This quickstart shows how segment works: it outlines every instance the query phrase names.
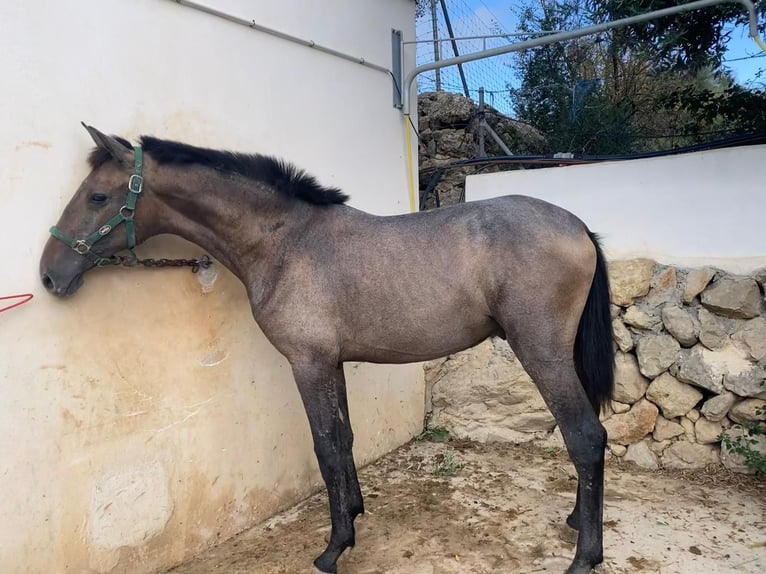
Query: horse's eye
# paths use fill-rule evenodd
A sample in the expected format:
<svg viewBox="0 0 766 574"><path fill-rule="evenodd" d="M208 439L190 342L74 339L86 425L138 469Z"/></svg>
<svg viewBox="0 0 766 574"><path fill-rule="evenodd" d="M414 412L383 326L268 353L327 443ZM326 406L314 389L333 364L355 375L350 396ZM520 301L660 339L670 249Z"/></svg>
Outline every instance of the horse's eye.
<svg viewBox="0 0 766 574"><path fill-rule="evenodd" d="M89 201L92 204L97 205L101 205L105 203L108 199L107 195L100 193L95 193L90 196Z"/></svg>

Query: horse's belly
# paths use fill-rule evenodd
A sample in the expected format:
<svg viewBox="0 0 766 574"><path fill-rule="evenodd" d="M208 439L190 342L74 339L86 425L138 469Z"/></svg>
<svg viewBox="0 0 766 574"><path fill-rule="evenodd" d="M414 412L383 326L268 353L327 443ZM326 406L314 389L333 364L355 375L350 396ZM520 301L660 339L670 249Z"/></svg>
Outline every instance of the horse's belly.
<svg viewBox="0 0 766 574"><path fill-rule="evenodd" d="M427 318L417 317L418 321L403 319L387 321L376 321L359 330L356 336L347 340L344 344L342 354L342 361L360 361L378 363L410 363L436 359L471 347L491 336L505 336L493 318L484 317L467 320L454 316L439 316Z"/></svg>

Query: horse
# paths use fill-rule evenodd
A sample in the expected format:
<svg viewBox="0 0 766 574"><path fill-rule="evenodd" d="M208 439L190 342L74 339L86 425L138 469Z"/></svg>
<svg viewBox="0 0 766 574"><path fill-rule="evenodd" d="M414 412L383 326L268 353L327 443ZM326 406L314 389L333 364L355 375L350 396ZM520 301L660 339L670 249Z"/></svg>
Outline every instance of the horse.
<svg viewBox="0 0 766 574"><path fill-rule="evenodd" d="M321 573L336 574L338 557L355 543L354 520L365 511L352 450L354 442L343 367L346 361L397 364L433 360L471 347L494 335L506 340L536 385L559 426L578 479L576 502L565 522L578 532L575 554L566 574L586 574L603 560L603 492L606 433L598 418L601 406L612 397L614 361L607 266L598 237L574 214L540 199L511 195L401 215L378 216L351 207L343 190L323 185L313 175L276 156L210 149L144 135L136 145L82 123L96 144L88 156L90 171L53 226L40 258L40 278L47 292L62 298L74 295L90 269L126 262L123 252L158 234L175 234L203 248L244 283L254 319L275 349L288 361L309 422L315 455L328 494L331 532L326 548L312 563Z"/></svg>

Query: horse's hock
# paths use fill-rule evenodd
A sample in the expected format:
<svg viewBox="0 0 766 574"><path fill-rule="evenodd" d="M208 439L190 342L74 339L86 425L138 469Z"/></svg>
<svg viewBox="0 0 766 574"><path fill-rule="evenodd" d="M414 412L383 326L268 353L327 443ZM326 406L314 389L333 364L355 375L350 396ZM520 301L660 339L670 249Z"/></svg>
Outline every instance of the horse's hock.
<svg viewBox="0 0 766 574"><path fill-rule="evenodd" d="M693 469L719 463L736 472L750 472L742 457L727 449L720 436L741 437L744 425L765 420L766 396L766 314L764 310L765 268L749 276L737 276L710 267L690 269L662 265L646 258L610 262L615 353L615 398L600 416L609 436L609 450L612 456L648 468ZM539 393L505 341L499 338L489 340L471 349L425 365L430 428L445 427L455 436L482 442L535 442L552 447L563 447L561 436ZM752 448L766 456L766 438L761 434Z"/></svg>

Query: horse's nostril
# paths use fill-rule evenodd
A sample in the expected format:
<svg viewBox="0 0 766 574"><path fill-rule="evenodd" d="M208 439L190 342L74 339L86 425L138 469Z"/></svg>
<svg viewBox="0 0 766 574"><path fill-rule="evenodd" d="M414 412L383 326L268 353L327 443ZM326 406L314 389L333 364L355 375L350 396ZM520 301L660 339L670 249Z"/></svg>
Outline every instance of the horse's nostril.
<svg viewBox="0 0 766 574"><path fill-rule="evenodd" d="M51 292L55 290L55 284L54 282L48 274L44 274L42 278L42 281L43 285L47 291Z"/></svg>

